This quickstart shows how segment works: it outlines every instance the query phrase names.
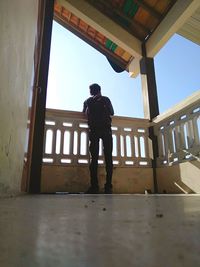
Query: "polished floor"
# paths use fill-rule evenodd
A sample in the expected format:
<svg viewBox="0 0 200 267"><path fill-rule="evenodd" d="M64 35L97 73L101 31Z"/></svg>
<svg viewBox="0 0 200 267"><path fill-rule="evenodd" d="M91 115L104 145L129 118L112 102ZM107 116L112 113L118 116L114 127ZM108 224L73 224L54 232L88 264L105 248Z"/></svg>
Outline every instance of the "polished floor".
<svg viewBox="0 0 200 267"><path fill-rule="evenodd" d="M0 267L60 267L125 267L200 267L200 195L164 195L160 196L156 195L61 195L31 195L0 199Z"/></svg>

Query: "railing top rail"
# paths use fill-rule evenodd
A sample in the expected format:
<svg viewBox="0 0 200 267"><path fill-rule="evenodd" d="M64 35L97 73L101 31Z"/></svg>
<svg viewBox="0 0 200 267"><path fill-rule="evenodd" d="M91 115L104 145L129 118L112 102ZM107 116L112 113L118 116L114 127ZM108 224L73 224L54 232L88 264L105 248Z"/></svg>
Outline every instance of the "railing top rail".
<svg viewBox="0 0 200 267"><path fill-rule="evenodd" d="M52 109L46 109L46 117L58 117L71 118L84 120L86 121L87 119L84 113L83 112L73 111L64 110ZM120 116L113 116L112 119L114 125L117 121L117 123L124 124L127 126L134 124L138 126L149 127L149 120L147 119L140 118L136 118Z"/></svg>
<svg viewBox="0 0 200 267"><path fill-rule="evenodd" d="M168 120L173 117L177 115L176 114L182 113L184 110L188 109L193 106L194 106L199 103L200 105L200 90L198 90L190 96L185 99L165 112L159 115L153 120L153 124L158 123L162 122L160 121Z"/></svg>

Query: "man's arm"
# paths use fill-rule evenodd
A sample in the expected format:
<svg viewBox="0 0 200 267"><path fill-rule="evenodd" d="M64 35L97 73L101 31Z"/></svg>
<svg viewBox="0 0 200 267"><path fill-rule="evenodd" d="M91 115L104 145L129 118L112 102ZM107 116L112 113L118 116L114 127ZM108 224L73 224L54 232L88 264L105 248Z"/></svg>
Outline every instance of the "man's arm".
<svg viewBox="0 0 200 267"><path fill-rule="evenodd" d="M87 103L86 100L83 104L83 111L82 112L86 113L87 109Z"/></svg>
<svg viewBox="0 0 200 267"><path fill-rule="evenodd" d="M114 115L114 110L111 102L109 98L108 97L106 103L107 101L107 107L110 115Z"/></svg>
<svg viewBox="0 0 200 267"><path fill-rule="evenodd" d="M114 114L114 111L111 101L110 102L110 113L113 117Z"/></svg>

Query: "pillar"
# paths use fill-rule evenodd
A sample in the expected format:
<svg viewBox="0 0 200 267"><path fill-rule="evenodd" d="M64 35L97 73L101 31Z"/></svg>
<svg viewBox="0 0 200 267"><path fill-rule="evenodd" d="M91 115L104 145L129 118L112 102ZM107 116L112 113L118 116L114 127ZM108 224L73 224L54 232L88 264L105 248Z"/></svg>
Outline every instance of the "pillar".
<svg viewBox="0 0 200 267"><path fill-rule="evenodd" d="M147 119L151 120L156 117L159 113L158 99L157 95L157 91L155 75L154 61L153 58L151 58L143 57L140 62L140 68L142 83L143 104L144 106L144 117Z"/></svg>
<svg viewBox="0 0 200 267"><path fill-rule="evenodd" d="M144 55L140 62L140 68L142 83L142 91L143 99L144 111L144 115L145 119L150 119L150 123L158 114L159 116L159 107L158 102L157 89L155 75L154 61L153 58L150 58L146 57L146 54L143 48L144 54L143 52ZM158 145L157 138L154 134L154 130L152 126L150 127L149 128L149 138L151 139L152 143L153 156L152 163L153 172L154 186L154 193L157 193L158 189L157 190L156 163L156 159L158 156Z"/></svg>

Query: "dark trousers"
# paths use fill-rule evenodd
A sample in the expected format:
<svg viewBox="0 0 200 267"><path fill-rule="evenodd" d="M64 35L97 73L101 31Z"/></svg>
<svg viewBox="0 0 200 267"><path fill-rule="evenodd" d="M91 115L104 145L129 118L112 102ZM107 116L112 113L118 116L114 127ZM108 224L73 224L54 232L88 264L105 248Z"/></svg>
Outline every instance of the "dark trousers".
<svg viewBox="0 0 200 267"><path fill-rule="evenodd" d="M99 149L99 140L102 139L103 143L103 147L105 160L106 170L106 182L105 186L108 187L112 187L112 177L113 169L112 152L113 146L112 133L111 129L103 129L105 130L97 131L93 131L91 130L89 134L90 146L89 146L91 157L90 168L91 186L94 187L98 187L98 182L97 171L98 167Z"/></svg>

